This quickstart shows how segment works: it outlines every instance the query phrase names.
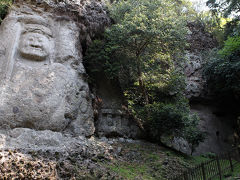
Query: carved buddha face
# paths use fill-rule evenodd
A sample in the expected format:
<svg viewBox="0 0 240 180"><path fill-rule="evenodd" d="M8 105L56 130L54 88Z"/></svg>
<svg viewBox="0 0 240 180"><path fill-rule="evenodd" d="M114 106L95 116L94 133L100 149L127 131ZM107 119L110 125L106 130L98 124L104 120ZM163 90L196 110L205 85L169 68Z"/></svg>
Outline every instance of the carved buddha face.
<svg viewBox="0 0 240 180"><path fill-rule="evenodd" d="M49 50L50 50L49 40L47 36L38 32L27 32L23 34L22 34L20 38L19 50L22 57L31 60L42 61L46 59L49 55L50 54Z"/></svg>

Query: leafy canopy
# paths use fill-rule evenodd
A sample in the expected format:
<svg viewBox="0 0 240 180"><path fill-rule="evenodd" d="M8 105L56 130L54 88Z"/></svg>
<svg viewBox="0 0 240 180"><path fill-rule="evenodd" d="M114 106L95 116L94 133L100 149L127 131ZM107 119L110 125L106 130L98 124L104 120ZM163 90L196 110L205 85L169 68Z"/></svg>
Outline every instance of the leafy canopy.
<svg viewBox="0 0 240 180"><path fill-rule="evenodd" d="M149 0L130 0L126 1L117 1L110 5L110 14L115 23L111 27L107 29L104 35L104 40L96 40L86 58L87 63L89 62L94 66L93 71L99 69L99 67L107 73L110 78L119 78L122 84L122 87L127 87L133 85L140 85L139 79L144 80L144 84L160 86L164 84L161 80L168 79L170 75L165 75L173 71L173 57L183 50L186 45L185 37L187 31L184 16L181 16L183 7L179 6L176 1ZM93 64L98 64L98 66Z"/></svg>
<svg viewBox="0 0 240 180"><path fill-rule="evenodd" d="M224 43L224 45L223 50L222 48L219 52L220 55L224 56L239 55L240 55L240 36L235 36L231 37L231 35Z"/></svg>
<svg viewBox="0 0 240 180"><path fill-rule="evenodd" d="M240 103L240 85L239 87L240 81L239 75L240 69L240 29L239 31L240 24L239 19L237 13L240 13L240 1L236 0L223 0L219 1L213 0L209 0L208 4L213 11L217 11L227 16L231 15L231 19L226 24L224 28L225 40L220 50L215 51L207 64L205 68L205 73L207 80L208 85L210 89L217 97L222 97L218 98L224 102L228 101L231 103L236 102Z"/></svg>
<svg viewBox="0 0 240 180"><path fill-rule="evenodd" d="M87 52L84 61L91 75L103 70L109 79L118 80L128 103L128 107L136 117L142 119L146 130L152 140L160 141L159 137L164 133L172 134L183 129L188 123L186 122L190 119L188 103L183 96L183 92L185 88L185 83L183 74L176 70L175 63L183 60L182 55L187 44L186 40L187 30L187 16L190 12L186 1L164 0L118 0L109 5L110 15L114 23L111 27L107 28L102 38L95 40Z"/></svg>
<svg viewBox="0 0 240 180"><path fill-rule="evenodd" d="M223 13L225 17L229 16L230 15L235 14L240 12L240 1L238 0L208 0L207 3L207 5L211 8L213 12L219 12Z"/></svg>

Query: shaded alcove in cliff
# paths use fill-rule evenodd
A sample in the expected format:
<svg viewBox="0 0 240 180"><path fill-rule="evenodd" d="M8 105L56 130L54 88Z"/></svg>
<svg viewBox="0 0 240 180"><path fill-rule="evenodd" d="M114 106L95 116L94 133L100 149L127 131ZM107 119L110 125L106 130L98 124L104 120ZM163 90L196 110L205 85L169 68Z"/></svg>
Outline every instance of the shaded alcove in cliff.
<svg viewBox="0 0 240 180"><path fill-rule="evenodd" d="M85 61L84 63L88 77L91 93L92 91L93 99L94 119L96 131L95 130L95 135L100 137L104 136L109 137L122 137L139 138L141 135L141 131L139 127L139 122L137 122L135 118L129 113L126 107L127 106L124 98L122 90L119 83L117 79L107 77L105 73L100 70L95 72L91 71L94 65L89 64Z"/></svg>
<svg viewBox="0 0 240 180"><path fill-rule="evenodd" d="M232 113L221 108L215 102L210 100L206 101L202 100L202 101L191 100L193 101L190 101L191 113L195 113L199 116L200 120L199 127L203 132L206 132L206 138L204 142L200 143L195 152L194 155L197 155L210 152L218 154L229 151L232 147L233 143L233 136L235 124L234 119L235 121L235 117Z"/></svg>
<svg viewBox="0 0 240 180"><path fill-rule="evenodd" d="M203 131L207 133L205 141L201 143L196 149L195 155L201 154L209 152L217 153L221 153L230 150L232 146L233 141L233 137L235 122L234 122L236 117L234 107L234 103L227 103L228 105L222 103L222 97L215 97L215 95L211 93L208 87L204 73L205 64L209 60L208 56L212 50L218 46L218 43L215 37L206 28L204 24L200 21L190 22L187 25L190 31L187 38L190 45L187 50L186 57L187 61L186 61L184 70L186 77L186 97L189 99L191 112L195 113L199 116L200 120L199 128Z"/></svg>

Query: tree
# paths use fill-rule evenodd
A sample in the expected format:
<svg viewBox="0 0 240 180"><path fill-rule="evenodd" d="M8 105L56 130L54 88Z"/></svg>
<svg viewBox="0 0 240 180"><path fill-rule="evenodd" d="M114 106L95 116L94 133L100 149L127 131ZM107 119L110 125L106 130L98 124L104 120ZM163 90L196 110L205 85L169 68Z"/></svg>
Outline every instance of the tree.
<svg viewBox="0 0 240 180"><path fill-rule="evenodd" d="M183 131L188 120L188 115L187 113L182 111L178 108L177 108L175 104L167 103L156 103L149 105L145 106L145 107L142 113L143 113L143 117L145 116L146 121L145 122L146 131L148 132L149 138L153 140L154 141L160 142L161 140L161 136L164 135L169 136L173 135L173 134L177 136L181 135L181 131Z"/></svg>
<svg viewBox="0 0 240 180"><path fill-rule="evenodd" d="M149 100L146 83L151 80L156 79L157 72L162 71L163 64L170 64L170 60L185 47L186 43L185 38L186 32L186 25L184 20L180 14L180 10L176 11L178 7L176 1L148 0L129 0L127 1L118 1L112 4L110 9L111 15L116 24L107 29L105 37L107 37L108 42L112 46L108 46L114 54L115 61L119 61L120 68L116 68L119 72L130 71L129 76L138 86L144 99L144 104L149 104ZM126 57L127 59L120 58L118 57ZM151 72L155 71L154 76ZM149 74L153 75L150 78ZM125 66L127 61L127 67Z"/></svg>
<svg viewBox="0 0 240 180"><path fill-rule="evenodd" d="M224 15L226 17L232 14L233 13L237 14L236 13L240 12L240 1L238 0L208 0L207 3L207 5L211 8L213 12L222 12Z"/></svg>
<svg viewBox="0 0 240 180"><path fill-rule="evenodd" d="M240 60L239 62L240 54L240 38L238 37L233 37L235 38L230 37L225 43L224 47L219 51L215 52L215 54L208 62L205 67L204 73L207 80L208 87L218 100L219 101L227 107L231 107L233 106L232 110L234 110L239 105L234 105L235 103L240 104L240 80L239 76L240 68ZM226 103L228 103L232 106L226 106Z"/></svg>
<svg viewBox="0 0 240 180"><path fill-rule="evenodd" d="M110 15L114 23L111 27L107 28L102 38L95 40L87 52L84 60L88 73L93 74L97 71L103 71L109 79L118 80L120 84L128 103L128 107L135 116L142 119L149 136L153 140L160 141L160 136L165 133L173 133L184 129L189 113L188 101L183 96L183 92L185 88L185 80L183 74L174 66L184 60L183 56L185 48L187 45L186 39L187 35L187 25L188 15L192 10L188 11L188 4L186 1L164 0L118 0L109 5Z"/></svg>
<svg viewBox="0 0 240 180"><path fill-rule="evenodd" d="M217 11L227 16L232 15L232 19L227 22L224 29L225 40L220 50L216 51L214 56L210 58L209 62L205 65L205 74L208 84L208 86L212 92L224 102L228 101L232 103L232 102L239 101L240 95L239 79L240 61L239 62L240 54L240 33L239 28L240 26L239 19L236 13L240 12L240 1L236 0L223 0L219 1L213 0L208 0L207 4L211 7L213 11Z"/></svg>

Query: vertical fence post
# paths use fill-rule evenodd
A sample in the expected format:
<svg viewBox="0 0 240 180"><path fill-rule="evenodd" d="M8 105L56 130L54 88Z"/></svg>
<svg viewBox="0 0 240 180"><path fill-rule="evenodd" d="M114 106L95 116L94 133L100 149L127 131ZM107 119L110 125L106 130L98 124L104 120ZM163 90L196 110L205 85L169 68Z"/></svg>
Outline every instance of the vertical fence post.
<svg viewBox="0 0 240 180"><path fill-rule="evenodd" d="M218 171L220 179L221 180L222 180L221 165L220 167L219 157L217 155L216 159L217 161Z"/></svg>
<svg viewBox="0 0 240 180"><path fill-rule="evenodd" d="M184 180L188 180L188 175L186 170L184 173Z"/></svg>
<svg viewBox="0 0 240 180"><path fill-rule="evenodd" d="M233 166L231 156L229 152L228 154L229 161L230 163L231 170L233 173Z"/></svg>
<svg viewBox="0 0 240 180"><path fill-rule="evenodd" d="M237 153L237 160L240 161L240 149L239 145L236 149Z"/></svg>
<svg viewBox="0 0 240 180"><path fill-rule="evenodd" d="M201 167L203 176L203 180L207 180L206 177L205 169L204 164L203 162L201 165Z"/></svg>

